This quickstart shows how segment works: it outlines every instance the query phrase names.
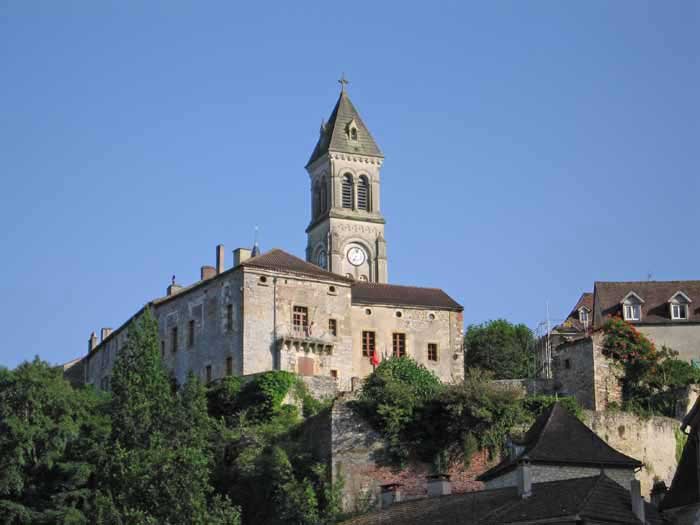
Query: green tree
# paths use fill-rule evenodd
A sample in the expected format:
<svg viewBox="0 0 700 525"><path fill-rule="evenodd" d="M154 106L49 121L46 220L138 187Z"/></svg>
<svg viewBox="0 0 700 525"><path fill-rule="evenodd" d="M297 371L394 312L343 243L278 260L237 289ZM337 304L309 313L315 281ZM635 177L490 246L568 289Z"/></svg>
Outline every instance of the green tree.
<svg viewBox="0 0 700 525"><path fill-rule="evenodd" d="M492 372L495 379L512 379L529 377L532 373L534 338L532 332L527 326L520 324L515 325L503 319L499 319L476 325L469 325L464 337L465 363L465 368L481 368Z"/></svg>
<svg viewBox="0 0 700 525"><path fill-rule="evenodd" d="M130 327L127 345L118 355L113 372L111 413L113 426L101 492L103 497L97 522L120 524L134 523L207 524L211 523L232 524L238 521L237 511L226 501L215 496L210 480L214 457L208 440L214 427L208 415L205 389L192 374L176 393L160 359L157 324L150 311L146 310Z"/></svg>
<svg viewBox="0 0 700 525"><path fill-rule="evenodd" d="M14 371L0 370L0 523L7 524L42 523L88 523L87 515L92 509L97 462L109 432L109 421L105 414L103 398L90 389L76 390L63 378L62 371L36 358L33 362L22 364Z"/></svg>

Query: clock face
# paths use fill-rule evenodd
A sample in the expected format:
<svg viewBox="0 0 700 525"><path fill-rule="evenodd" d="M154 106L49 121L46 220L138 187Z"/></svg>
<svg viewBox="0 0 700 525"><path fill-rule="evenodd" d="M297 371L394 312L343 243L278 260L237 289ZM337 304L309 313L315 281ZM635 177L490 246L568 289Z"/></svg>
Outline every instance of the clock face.
<svg viewBox="0 0 700 525"><path fill-rule="evenodd" d="M325 268L327 260L326 253L324 250L321 250L318 255L317 262L319 267Z"/></svg>
<svg viewBox="0 0 700 525"><path fill-rule="evenodd" d="M349 249L347 253L347 257L349 262L354 266L358 266L364 263L366 259L366 255L363 249L359 247L355 246Z"/></svg>

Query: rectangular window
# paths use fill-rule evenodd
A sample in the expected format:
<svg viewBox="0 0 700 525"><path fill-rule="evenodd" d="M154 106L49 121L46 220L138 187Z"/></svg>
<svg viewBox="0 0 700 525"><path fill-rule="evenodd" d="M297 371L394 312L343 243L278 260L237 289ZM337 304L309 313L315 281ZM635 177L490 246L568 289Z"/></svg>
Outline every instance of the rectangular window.
<svg viewBox="0 0 700 525"><path fill-rule="evenodd" d="M293 327L295 331L303 331L305 332L308 326L308 308L301 306L293 306Z"/></svg>
<svg viewBox="0 0 700 525"><path fill-rule="evenodd" d="M188 347L190 348L194 346L195 340L195 322L194 320L190 320L188 324Z"/></svg>
<svg viewBox="0 0 700 525"><path fill-rule="evenodd" d="M161 358L164 358L165 354L165 344L166 344L164 340L161 340Z"/></svg>
<svg viewBox="0 0 700 525"><path fill-rule="evenodd" d="M671 304L672 319L677 320L681 320L688 319L688 310L686 304Z"/></svg>
<svg viewBox="0 0 700 525"><path fill-rule="evenodd" d="M392 348L394 357L403 357L406 355L405 334L403 333L393 333L392 338Z"/></svg>
<svg viewBox="0 0 700 525"><path fill-rule="evenodd" d="M565 359L564 364L564 365L566 369L570 369L571 368L571 364L570 359Z"/></svg>
<svg viewBox="0 0 700 525"><path fill-rule="evenodd" d="M226 330L229 331L233 331L233 305L228 303L227 307L226 320Z"/></svg>
<svg viewBox="0 0 700 525"><path fill-rule="evenodd" d="M205 369L206 379L206 383L210 383L212 379L212 369L211 365L207 365Z"/></svg>
<svg viewBox="0 0 700 525"><path fill-rule="evenodd" d="M334 369L330 370L330 375L332 378L337 380L338 376L338 371Z"/></svg>
<svg viewBox="0 0 700 525"><path fill-rule="evenodd" d="M335 336L337 336L337 321L334 319L329 319L329 331L330 335Z"/></svg>
<svg viewBox="0 0 700 525"><path fill-rule="evenodd" d="M227 357L226 360L226 375L228 376L232 376L233 374L233 361L232 357Z"/></svg>
<svg viewBox="0 0 700 525"><path fill-rule="evenodd" d="M582 308L579 312L579 316L581 323L585 326L587 326L589 321L589 314L587 310Z"/></svg>
<svg viewBox="0 0 700 525"><path fill-rule="evenodd" d="M428 343L428 360L431 361L438 361L438 345L435 343Z"/></svg>
<svg viewBox="0 0 700 525"><path fill-rule="evenodd" d="M641 317L641 306L637 304L625 304L623 310L624 320L634 320L638 321Z"/></svg>
<svg viewBox="0 0 700 525"><path fill-rule="evenodd" d="M178 330L177 326L176 326L171 329L171 350L173 353L177 352L178 348Z"/></svg>
<svg viewBox="0 0 700 525"><path fill-rule="evenodd" d="M365 357L370 357L375 350L375 331L362 331L362 355Z"/></svg>

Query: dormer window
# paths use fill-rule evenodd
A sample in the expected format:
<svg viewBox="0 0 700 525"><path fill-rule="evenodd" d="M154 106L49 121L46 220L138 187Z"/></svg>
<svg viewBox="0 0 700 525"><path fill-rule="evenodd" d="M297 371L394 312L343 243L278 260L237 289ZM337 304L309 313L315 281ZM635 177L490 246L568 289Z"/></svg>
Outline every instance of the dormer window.
<svg viewBox="0 0 700 525"><path fill-rule="evenodd" d="M689 316L689 303L692 302L686 294L680 291L679 291L669 299L670 312L672 320L687 320Z"/></svg>
<svg viewBox="0 0 700 525"><path fill-rule="evenodd" d="M579 320L585 328L587 328L589 324L589 310L585 307L581 307L578 312L579 316Z"/></svg>
<svg viewBox="0 0 700 525"><path fill-rule="evenodd" d="M358 127L354 119L348 123L347 128L347 134L350 140L355 141L359 140L358 139Z"/></svg>
<svg viewBox="0 0 700 525"><path fill-rule="evenodd" d="M625 296L621 302L623 310L623 318L627 321L641 321L641 306L644 302L642 298L632 291Z"/></svg>

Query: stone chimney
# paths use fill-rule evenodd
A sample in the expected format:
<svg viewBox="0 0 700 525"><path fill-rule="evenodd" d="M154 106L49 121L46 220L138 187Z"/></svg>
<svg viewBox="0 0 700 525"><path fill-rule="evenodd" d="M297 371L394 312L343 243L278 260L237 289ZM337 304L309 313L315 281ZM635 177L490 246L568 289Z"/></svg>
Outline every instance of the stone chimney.
<svg viewBox="0 0 700 525"><path fill-rule="evenodd" d="M400 490L401 484L397 483L391 483L387 484L381 485L381 508L387 508L393 504L401 501L401 492Z"/></svg>
<svg viewBox="0 0 700 525"><path fill-rule="evenodd" d="M450 495L451 493L451 485L450 476L446 474L438 474L427 476L427 491L428 497L432 497Z"/></svg>
<svg viewBox="0 0 700 525"><path fill-rule="evenodd" d="M238 248L233 252L234 256L234 267L239 265L245 261L251 258L251 250L246 248Z"/></svg>
<svg viewBox="0 0 700 525"><path fill-rule="evenodd" d="M224 257L225 259L224 250L224 244L219 244L216 248L216 273L219 274L224 271Z"/></svg>
<svg viewBox="0 0 700 525"><path fill-rule="evenodd" d="M168 287L166 292L168 297L175 294L179 292L183 288L181 285L177 284L175 279L175 275L173 275L171 280L171 284Z"/></svg>
<svg viewBox="0 0 700 525"><path fill-rule="evenodd" d="M112 332L112 328L102 328L101 331L100 342L103 342Z"/></svg>
<svg viewBox="0 0 700 525"><path fill-rule="evenodd" d="M532 494L532 476L531 467L529 462L527 459L519 461L516 474L517 476L517 480L518 496L524 499L530 497Z"/></svg>
<svg viewBox="0 0 700 525"><path fill-rule="evenodd" d="M211 266L202 266L200 272L200 278L201 280L205 280L209 279L213 277L218 274L217 269Z"/></svg>
<svg viewBox="0 0 700 525"><path fill-rule="evenodd" d="M632 506L632 510L634 514L642 523L646 523L645 518L645 510L644 501L641 495L641 486L639 480L633 479L630 483L630 487Z"/></svg>
<svg viewBox="0 0 700 525"><path fill-rule="evenodd" d="M89 347L88 345L89 352L93 350L97 347L98 343L98 339L96 333L93 331L90 336L89 341Z"/></svg>
<svg viewBox="0 0 700 525"><path fill-rule="evenodd" d="M652 489L650 493L650 500L652 504L658 508L660 505L667 492L667 487L664 481L658 480L654 482Z"/></svg>

